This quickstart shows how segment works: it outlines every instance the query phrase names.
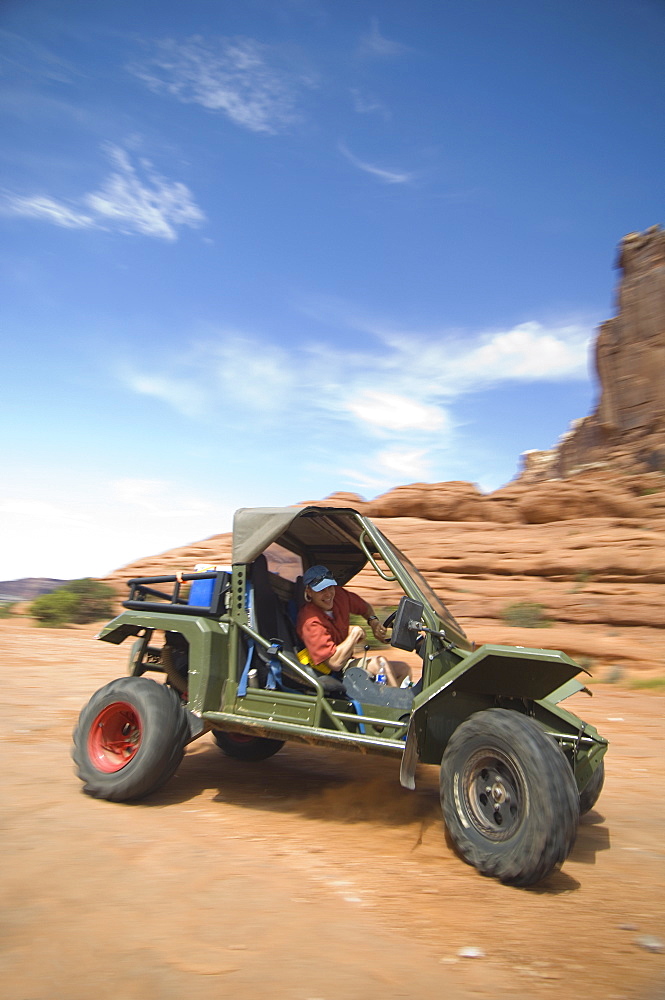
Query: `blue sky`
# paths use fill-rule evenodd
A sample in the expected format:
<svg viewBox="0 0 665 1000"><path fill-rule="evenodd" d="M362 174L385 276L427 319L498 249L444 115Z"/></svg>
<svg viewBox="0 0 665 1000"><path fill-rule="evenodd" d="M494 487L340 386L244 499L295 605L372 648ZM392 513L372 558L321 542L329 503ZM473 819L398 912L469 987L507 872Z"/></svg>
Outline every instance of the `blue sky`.
<svg viewBox="0 0 665 1000"><path fill-rule="evenodd" d="M154 0L5 0L0 6L0 318L2 341L3 472L0 496L0 577L103 575L127 562L228 529L238 506L291 504L346 489L370 498L402 483L464 479L494 490L516 475L521 451L552 446L573 420L589 412L597 397L589 351L598 323L614 314L616 245L623 235L663 221L664 4L659 0L248 0Z"/></svg>

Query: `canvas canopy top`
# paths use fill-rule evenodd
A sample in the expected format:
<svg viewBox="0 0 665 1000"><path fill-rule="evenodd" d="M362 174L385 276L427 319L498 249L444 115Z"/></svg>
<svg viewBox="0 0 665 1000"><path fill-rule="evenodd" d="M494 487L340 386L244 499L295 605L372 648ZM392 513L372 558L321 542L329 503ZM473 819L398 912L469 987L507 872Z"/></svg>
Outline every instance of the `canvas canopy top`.
<svg viewBox="0 0 665 1000"><path fill-rule="evenodd" d="M407 558L394 547L370 521L354 509L312 506L293 507L240 508L234 515L232 557L233 564L249 564L274 543L302 557L303 568L317 564L326 566L340 585L344 585L363 569L368 560L365 550L373 556L380 552L373 535L386 550L390 549L403 565L416 588L414 596L419 595L432 606L460 647L471 648L463 630L437 595Z"/></svg>
<svg viewBox="0 0 665 1000"><path fill-rule="evenodd" d="M364 529L364 520L358 512L350 508L304 507L292 507L241 508L235 513L233 527L232 562L245 564L253 562L270 544L275 542L294 552L308 557L305 565L324 564L342 585L363 569L367 559L358 542ZM367 535L364 544L372 551L377 551L374 544Z"/></svg>

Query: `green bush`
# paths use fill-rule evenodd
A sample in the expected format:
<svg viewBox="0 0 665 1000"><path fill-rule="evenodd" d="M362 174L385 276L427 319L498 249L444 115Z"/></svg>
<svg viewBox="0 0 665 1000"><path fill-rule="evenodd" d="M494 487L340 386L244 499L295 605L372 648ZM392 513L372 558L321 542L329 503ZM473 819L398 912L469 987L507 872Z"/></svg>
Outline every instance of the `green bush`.
<svg viewBox="0 0 665 1000"><path fill-rule="evenodd" d="M0 619L10 618L14 615L15 602L13 603L0 603Z"/></svg>
<svg viewBox="0 0 665 1000"><path fill-rule="evenodd" d="M575 575L575 584L569 592L572 593L578 593L584 588L586 584L594 579L593 574L587 570L582 570Z"/></svg>
<svg viewBox="0 0 665 1000"><path fill-rule="evenodd" d="M647 690L651 689L656 691L665 690L665 676L653 676L655 677L639 678L632 679L631 686L632 688L638 690Z"/></svg>
<svg viewBox="0 0 665 1000"><path fill-rule="evenodd" d="M528 628L547 627L553 623L546 617L544 606L538 603L527 601L521 601L505 606L501 612L501 618L507 624L520 627Z"/></svg>
<svg viewBox="0 0 665 1000"><path fill-rule="evenodd" d="M29 609L31 615L37 619L42 626L57 627L68 623L83 624L99 621L112 616L114 592L110 587L98 581L88 578L84 578L66 584L50 593L42 595L32 602Z"/></svg>
<svg viewBox="0 0 665 1000"><path fill-rule="evenodd" d="M52 593L41 595L32 602L29 608L30 614L38 620L43 626L56 627L72 621L78 602L77 595L64 591L62 587Z"/></svg>

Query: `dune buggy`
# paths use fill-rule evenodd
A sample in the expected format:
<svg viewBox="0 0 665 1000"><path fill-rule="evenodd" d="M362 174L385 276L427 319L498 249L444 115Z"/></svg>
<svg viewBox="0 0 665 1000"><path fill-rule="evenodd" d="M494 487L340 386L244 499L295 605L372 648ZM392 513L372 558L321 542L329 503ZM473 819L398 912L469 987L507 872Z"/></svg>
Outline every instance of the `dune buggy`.
<svg viewBox="0 0 665 1000"><path fill-rule="evenodd" d="M440 765L441 802L445 824L460 856L482 873L519 887L536 884L564 862L574 843L580 814L590 810L601 791L607 742L594 728L560 706L561 701L584 687L576 677L583 669L562 651L486 644L476 648L412 563L364 515L347 508L291 507L240 509L234 518L232 566L203 572L133 579L123 612L105 627L98 638L116 645L132 637L129 675L101 687L82 710L74 735L74 759L86 793L114 801L136 800L158 790L175 772L188 744L210 730L225 754L250 762L269 758L288 741L394 756L399 761L401 785L414 789L417 762ZM297 658L300 644L294 625L305 569L318 563L328 567L340 585L347 585L364 567L373 570L394 612L388 619L391 646L422 658L422 679L411 689L390 688L369 679L340 696L327 694L316 672ZM160 673L159 681L144 675Z"/></svg>

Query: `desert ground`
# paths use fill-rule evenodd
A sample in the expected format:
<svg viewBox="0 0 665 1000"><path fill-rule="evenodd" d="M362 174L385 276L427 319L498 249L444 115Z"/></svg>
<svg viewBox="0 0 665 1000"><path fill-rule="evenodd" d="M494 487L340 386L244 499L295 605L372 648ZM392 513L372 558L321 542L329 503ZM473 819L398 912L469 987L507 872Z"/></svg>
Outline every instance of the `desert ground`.
<svg viewBox="0 0 665 1000"><path fill-rule="evenodd" d="M489 997L582 1000L665 1000L665 694L630 689L627 680L592 684L593 698L580 694L566 703L610 738L605 789L595 809L583 819L575 847L564 867L535 889L518 890L481 877L457 857L446 838L439 806L437 768L420 766L415 793L400 788L397 761L289 744L269 761L251 765L225 758L208 734L190 746L177 774L161 792L133 806L95 800L83 795L70 758L71 732L80 709L97 687L124 673L128 649L94 641L95 625L46 630L20 618L0 621L4 710L1 723L4 798L2 994L4 1000L208 1000L212 997L330 1000Z"/></svg>

